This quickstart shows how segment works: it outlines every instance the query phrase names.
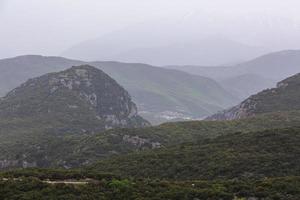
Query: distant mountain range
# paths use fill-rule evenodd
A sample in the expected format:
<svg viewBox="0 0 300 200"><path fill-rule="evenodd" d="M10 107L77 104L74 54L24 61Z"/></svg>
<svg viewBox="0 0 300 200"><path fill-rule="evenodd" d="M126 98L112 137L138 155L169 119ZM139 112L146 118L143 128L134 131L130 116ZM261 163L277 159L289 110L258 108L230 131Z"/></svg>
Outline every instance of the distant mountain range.
<svg viewBox="0 0 300 200"><path fill-rule="evenodd" d="M213 78L216 80L221 80L239 75L248 74L255 74L275 81L279 81L290 76L294 75L300 71L300 50L285 50L287 51L282 51L266 54L251 60L234 65L212 67L208 66L192 66L188 65L178 66L166 66L166 68L176 69L199 75Z"/></svg>
<svg viewBox="0 0 300 200"><path fill-rule="evenodd" d="M128 39L121 40L122 37L118 35L119 38L112 39L115 37L110 35L105 37L99 38L95 40L87 41L77 45L65 51L61 56L83 60L115 60L124 62L145 63L156 65L167 65L171 64L182 65L186 64L195 65L218 65L236 63L252 59L269 51L261 47L256 47L243 44L238 42L223 38L216 37L212 37L200 40L184 41L179 41L167 44L168 43L163 44L157 43L140 45L136 44L127 44L132 40ZM133 39L132 43L137 43ZM102 52L104 48L106 52Z"/></svg>
<svg viewBox="0 0 300 200"><path fill-rule="evenodd" d="M243 75L238 75L233 77L224 79L225 80L220 80L219 82L221 85L235 96L243 100L248 97L254 94L263 89L271 88L275 86L274 81L271 79L265 78L259 75L253 74L241 74Z"/></svg>
<svg viewBox="0 0 300 200"><path fill-rule="evenodd" d="M218 81L223 84L223 86L232 91L236 95L243 99L247 98L250 94L254 94L264 89L269 88L276 85L276 81L277 82L288 77L300 72L300 50L286 50L288 51L283 51L267 54L246 62L231 66L217 67L189 66L166 66L166 68L173 69L181 70L189 73L208 77L212 78ZM251 82L252 87L248 87Z"/></svg>
<svg viewBox="0 0 300 200"><path fill-rule="evenodd" d="M155 124L165 121L190 119L195 118L201 118L212 114L219 110L225 109L238 103L239 100L220 86L217 82L209 78L193 75L180 71L161 68L143 64L135 64L115 62L94 62L86 63L82 61L71 60L59 57L27 56L21 56L19 57L0 60L0 93L3 97L9 91L26 81L27 79L42 75L46 73L60 71L76 65L89 64L102 70L113 78L129 92L137 106L141 115Z"/></svg>

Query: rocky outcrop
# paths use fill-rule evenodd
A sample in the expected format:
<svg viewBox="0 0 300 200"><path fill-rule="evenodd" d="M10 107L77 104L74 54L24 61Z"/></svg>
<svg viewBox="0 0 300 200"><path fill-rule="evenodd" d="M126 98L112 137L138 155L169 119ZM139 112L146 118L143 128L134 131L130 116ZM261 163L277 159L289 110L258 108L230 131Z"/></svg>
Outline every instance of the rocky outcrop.
<svg viewBox="0 0 300 200"><path fill-rule="evenodd" d="M123 137L123 141L130 144L138 147L144 149L142 148L147 148L147 147L151 149L161 148L160 147L162 146L161 143L157 142L154 142L148 139L142 138L138 136L136 136L124 135Z"/></svg>
<svg viewBox="0 0 300 200"><path fill-rule="evenodd" d="M93 129L99 131L119 127L143 127L150 124L137 114L137 107L132 101L130 96L127 91L114 80L102 71L91 66L85 65L81 66L76 66L61 72L47 74L40 77L29 80L17 88L8 93L0 102L0 117L17 118L27 118L27 117L44 119L51 124L52 121L59 120L64 123L64 131L70 122L70 131L76 127L84 132L88 132Z"/></svg>
<svg viewBox="0 0 300 200"><path fill-rule="evenodd" d="M267 113L274 112L289 111L300 110L300 75L299 73L278 83L276 88L268 89L250 97L237 106L224 111L218 113L205 119L207 120L227 120L240 119L254 116L254 115Z"/></svg>
<svg viewBox="0 0 300 200"><path fill-rule="evenodd" d="M251 112L255 110L255 101L254 103L251 99L247 99L247 100L243 102L237 106L231 108L227 110L222 111L207 118L205 119L208 120L216 121L229 120L240 119L248 117L254 116L254 114L255 113Z"/></svg>
<svg viewBox="0 0 300 200"><path fill-rule="evenodd" d="M30 168L37 167L37 163L35 162L29 162L25 160L0 160L0 169L17 168L15 167Z"/></svg>

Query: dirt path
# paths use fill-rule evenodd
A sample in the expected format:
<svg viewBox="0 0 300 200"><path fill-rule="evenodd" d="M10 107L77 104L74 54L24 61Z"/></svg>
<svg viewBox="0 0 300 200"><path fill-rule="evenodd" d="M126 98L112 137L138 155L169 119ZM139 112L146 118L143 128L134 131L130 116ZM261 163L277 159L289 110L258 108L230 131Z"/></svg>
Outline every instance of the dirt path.
<svg viewBox="0 0 300 200"><path fill-rule="evenodd" d="M77 185L85 185L90 183L94 181L95 180L86 179L84 180L58 180L54 181L46 180L40 180L41 182L51 184L60 184ZM0 179L0 180L5 181L13 180L16 181L22 181L22 179L20 178L4 178Z"/></svg>
<svg viewBox="0 0 300 200"><path fill-rule="evenodd" d="M76 185L85 185L91 182L87 181L73 181L63 180L61 181L42 181L42 182L50 184L61 184Z"/></svg>

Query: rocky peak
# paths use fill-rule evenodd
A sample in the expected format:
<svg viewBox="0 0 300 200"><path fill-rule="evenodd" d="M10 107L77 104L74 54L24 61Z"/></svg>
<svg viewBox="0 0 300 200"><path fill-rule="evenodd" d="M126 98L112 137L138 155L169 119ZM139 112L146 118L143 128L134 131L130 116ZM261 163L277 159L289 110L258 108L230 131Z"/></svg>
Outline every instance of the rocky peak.
<svg viewBox="0 0 300 200"><path fill-rule="evenodd" d="M87 65L81 66L76 66L61 72L47 74L27 81L19 87L10 92L3 99L0 104L0 116L22 117L48 115L54 116L58 115L62 118L66 117L72 120L78 120L84 123L82 120L92 119L98 121L100 126L104 129L108 129L116 127L141 127L149 124L138 115L136 106L132 101L130 96L126 90L104 72L94 67Z"/></svg>
<svg viewBox="0 0 300 200"><path fill-rule="evenodd" d="M207 120L228 120L239 119L253 116L259 114L274 112L300 110L300 101L299 103L300 95L300 73L299 73L282 81L278 83L276 88L268 89L261 92L255 95L253 95L244 101L240 104L234 107L216 114L207 118Z"/></svg>
<svg viewBox="0 0 300 200"><path fill-rule="evenodd" d="M299 86L300 88L300 73L297 74L282 81L277 84L277 88L284 88L282 89L289 87L294 87Z"/></svg>

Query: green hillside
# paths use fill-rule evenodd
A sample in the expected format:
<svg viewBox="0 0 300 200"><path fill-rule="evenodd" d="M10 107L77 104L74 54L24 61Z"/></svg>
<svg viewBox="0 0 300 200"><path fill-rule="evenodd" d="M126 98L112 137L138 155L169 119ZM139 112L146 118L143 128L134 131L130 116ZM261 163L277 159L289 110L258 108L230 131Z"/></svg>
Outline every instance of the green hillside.
<svg viewBox="0 0 300 200"><path fill-rule="evenodd" d="M101 161L92 167L92 169L103 172L110 172L119 175L140 178L153 178L182 180L211 179L228 179L245 177L246 178L255 178L272 177L300 175L300 150L299 146L300 138L300 129L296 128L269 130L257 132L243 133L240 132L229 134L212 139L202 140L192 144L184 144L168 148L161 149L154 151L142 152L113 158Z"/></svg>
<svg viewBox="0 0 300 200"><path fill-rule="evenodd" d="M0 156L0 167L2 168L23 166L21 167L54 167L58 166L63 167L76 167L93 163L100 159L106 158L113 155L117 155L129 153L135 151L160 148L197 140L201 140L209 138L214 138L220 135L224 135L240 131L245 132L257 131L275 128L281 128L297 126L300 122L300 116L299 112L285 112L262 115L248 119L229 121L203 121L185 122L169 123L154 127L150 127L138 129L115 129L91 135L82 133L80 134L65 133L56 134L51 127L56 125L51 121L45 122L34 119L32 121L19 119L11 120L4 120L0 121L0 149L2 153Z"/></svg>

